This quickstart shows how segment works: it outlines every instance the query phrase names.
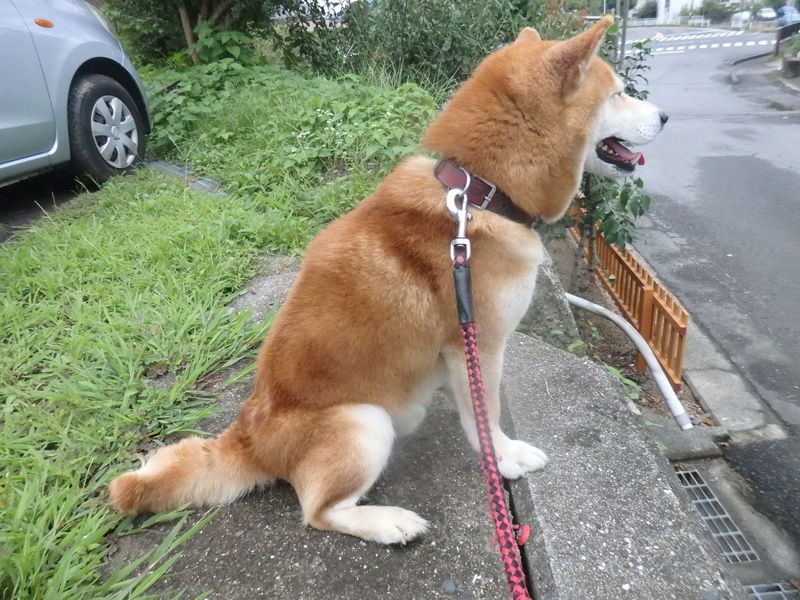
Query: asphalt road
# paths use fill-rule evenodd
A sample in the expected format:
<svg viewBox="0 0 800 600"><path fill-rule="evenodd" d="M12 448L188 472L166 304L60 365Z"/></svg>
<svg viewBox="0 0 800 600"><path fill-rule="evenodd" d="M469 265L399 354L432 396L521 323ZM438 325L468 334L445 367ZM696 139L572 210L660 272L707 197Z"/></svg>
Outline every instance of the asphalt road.
<svg viewBox="0 0 800 600"><path fill-rule="evenodd" d="M680 33L671 33L671 39L659 41L650 63L649 84L650 98L671 116L669 123L655 143L644 149L648 165L641 173L653 201L650 216L642 222L643 239L635 246L692 314L694 322L713 339L785 424L800 424L800 360L797 347L800 332L797 308L800 290L800 94L781 85L773 74L767 74L765 58L736 66L738 76L732 79L728 62L766 49L756 43L772 38L761 34L740 34L703 38L679 39Z"/></svg>
<svg viewBox="0 0 800 600"><path fill-rule="evenodd" d="M648 165L641 173L653 201L651 211L642 224L643 239L634 245L692 314L693 326L701 328L736 365L788 434L786 439L729 445L724 454L729 463L750 485L750 497L756 509L782 528L800 549L800 355L800 318L797 313L800 296L800 93L781 84L769 59L756 59L731 67L730 62L772 49L771 35L710 32L671 32L655 43L649 82L650 99L670 114L670 121L661 136L645 150Z"/></svg>

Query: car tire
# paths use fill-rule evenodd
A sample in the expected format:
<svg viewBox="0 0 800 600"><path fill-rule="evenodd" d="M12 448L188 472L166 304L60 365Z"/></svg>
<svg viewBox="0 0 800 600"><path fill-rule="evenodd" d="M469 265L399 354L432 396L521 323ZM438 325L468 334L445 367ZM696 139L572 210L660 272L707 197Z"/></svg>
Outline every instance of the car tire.
<svg viewBox="0 0 800 600"><path fill-rule="evenodd" d="M113 78L99 74L91 74L78 79L71 88L68 100L68 129L72 170L78 177L89 182L102 183L112 176L124 173L136 167L143 160L145 151L145 124L137 105L125 88Z"/></svg>

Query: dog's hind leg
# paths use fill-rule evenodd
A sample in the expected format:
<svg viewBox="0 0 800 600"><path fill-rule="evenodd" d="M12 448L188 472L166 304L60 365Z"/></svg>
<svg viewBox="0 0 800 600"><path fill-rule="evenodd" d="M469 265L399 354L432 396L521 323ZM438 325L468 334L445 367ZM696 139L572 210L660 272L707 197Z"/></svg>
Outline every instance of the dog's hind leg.
<svg viewBox="0 0 800 600"><path fill-rule="evenodd" d="M498 459L498 467L502 476L508 479L517 479L527 472L541 469L549 462L546 454L541 450L523 441L510 439L500 428L500 387L503 359L503 351L493 351L482 348L480 358L485 400L493 443ZM443 389L458 409L460 421L470 443L476 451L480 449L464 355L461 349L449 348L442 353L448 371L448 383Z"/></svg>
<svg viewBox="0 0 800 600"><path fill-rule="evenodd" d="M309 451L293 471L291 482L301 501L305 523L319 529L340 532L383 544L404 544L426 531L429 524L415 513L398 507L384 506L360 506L356 503L374 484L387 463L395 435L391 417L382 407L365 404L355 404L331 408L307 442Z"/></svg>

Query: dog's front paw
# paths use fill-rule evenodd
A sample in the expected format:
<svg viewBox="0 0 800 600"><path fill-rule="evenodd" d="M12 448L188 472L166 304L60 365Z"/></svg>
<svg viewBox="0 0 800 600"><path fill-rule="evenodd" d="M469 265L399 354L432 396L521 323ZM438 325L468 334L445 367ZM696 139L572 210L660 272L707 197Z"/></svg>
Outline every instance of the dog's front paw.
<svg viewBox="0 0 800 600"><path fill-rule="evenodd" d="M361 531L355 533L364 539L384 544L397 544L404 545L428 531L429 523L414 512L397 507L385 506L363 506L356 508L359 513Z"/></svg>
<svg viewBox="0 0 800 600"><path fill-rule="evenodd" d="M507 479L516 479L528 472L539 470L543 468L548 462L548 457L543 451L525 442L518 440L511 440L509 439L497 447L498 461L498 467L502 476Z"/></svg>

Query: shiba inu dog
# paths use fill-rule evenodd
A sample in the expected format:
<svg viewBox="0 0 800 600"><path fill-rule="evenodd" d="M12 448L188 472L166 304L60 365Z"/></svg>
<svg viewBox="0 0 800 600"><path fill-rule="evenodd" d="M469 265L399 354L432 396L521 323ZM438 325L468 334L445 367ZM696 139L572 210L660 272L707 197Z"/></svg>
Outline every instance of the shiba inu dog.
<svg viewBox="0 0 800 600"><path fill-rule="evenodd" d="M468 189L474 306L491 428L502 476L513 479L545 466L548 460L543 450L505 435L499 426L499 389L505 343L528 308L543 250L538 236L529 226L535 217L552 222L562 216L576 192L584 167L612 177L631 173L644 158L624 145L652 142L667 119L653 104L628 97L614 71L595 54L612 20L607 18L567 41L542 41L535 29L524 29L515 42L488 56L429 126L422 144L445 160L413 157L400 164L363 203L322 231L309 246L301 270L260 351L254 388L231 427L214 439L191 437L156 451L141 468L113 479L109 489L112 506L124 513L156 512L187 503L200 505L228 503L259 485L280 479L290 482L298 495L306 524L320 529L337 531L384 544L405 543L425 532L429 524L414 512L398 507L357 504L384 470L396 435L412 431L421 421L433 393L442 388L458 409L463 430L473 447L478 447L456 306L449 249L456 227L445 201L449 188Z"/></svg>

